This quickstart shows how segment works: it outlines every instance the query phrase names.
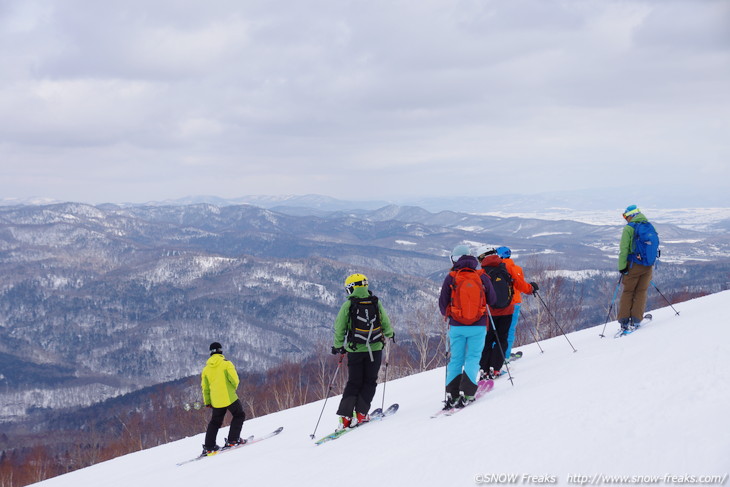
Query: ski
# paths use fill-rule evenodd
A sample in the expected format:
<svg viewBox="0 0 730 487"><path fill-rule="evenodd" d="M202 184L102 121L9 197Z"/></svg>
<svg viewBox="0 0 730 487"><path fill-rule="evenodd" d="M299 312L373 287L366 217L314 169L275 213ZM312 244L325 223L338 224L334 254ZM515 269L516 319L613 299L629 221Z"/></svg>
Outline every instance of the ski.
<svg viewBox="0 0 730 487"><path fill-rule="evenodd" d="M338 439L347 433L354 431L367 426L372 423L380 421L396 413L399 407L397 403L390 405L384 412L381 408L374 409L369 415L370 419L368 422L357 425L352 428L346 428L337 430L316 441L314 445L320 445L327 442Z"/></svg>
<svg viewBox="0 0 730 487"><path fill-rule="evenodd" d="M509 361L511 362L516 360L520 358L522 358L523 354L522 350L517 352L511 353L510 356Z"/></svg>
<svg viewBox="0 0 730 487"><path fill-rule="evenodd" d="M257 437L255 436L250 436L246 439L245 443L227 448L223 448L207 455L202 455L176 464L179 466L192 462L200 460L232 451L273 437L277 435L283 431L283 427L280 427L275 430L265 435Z"/></svg>
<svg viewBox="0 0 730 487"><path fill-rule="evenodd" d="M651 322L652 318L652 314L645 314L641 322L630 329L626 330L619 329L619 331L615 334L614 338L619 338L623 336L629 335L636 331L643 326Z"/></svg>
<svg viewBox="0 0 730 487"><path fill-rule="evenodd" d="M464 409L470 405L475 402L486 394L493 389L494 385L494 381L490 379L488 380L482 380L478 382L478 387L476 392L474 401L466 406L461 408L456 408L442 409L430 417L435 418L452 415Z"/></svg>

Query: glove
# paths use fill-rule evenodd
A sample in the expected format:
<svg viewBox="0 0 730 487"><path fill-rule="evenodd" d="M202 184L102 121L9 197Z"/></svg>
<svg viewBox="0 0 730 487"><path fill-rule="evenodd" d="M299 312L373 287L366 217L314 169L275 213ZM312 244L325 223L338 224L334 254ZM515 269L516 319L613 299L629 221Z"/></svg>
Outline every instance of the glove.
<svg viewBox="0 0 730 487"><path fill-rule="evenodd" d="M628 273L629 269L627 268L629 267L626 267L618 271L622 274L623 275L629 274Z"/></svg>
<svg viewBox="0 0 730 487"><path fill-rule="evenodd" d="M539 287L537 283L535 282L531 282L528 284L530 284L532 288L532 291L533 295L537 290L538 292Z"/></svg>
<svg viewBox="0 0 730 487"><path fill-rule="evenodd" d="M336 347L332 346L331 349L331 354L336 355L341 354L345 354L346 352L345 348L343 347Z"/></svg>

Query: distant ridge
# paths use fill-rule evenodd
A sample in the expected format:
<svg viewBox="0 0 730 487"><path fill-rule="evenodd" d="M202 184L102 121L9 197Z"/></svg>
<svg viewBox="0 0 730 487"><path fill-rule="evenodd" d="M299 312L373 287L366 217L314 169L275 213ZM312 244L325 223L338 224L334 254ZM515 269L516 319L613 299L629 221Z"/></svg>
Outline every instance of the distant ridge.
<svg viewBox="0 0 730 487"><path fill-rule="evenodd" d="M146 206L180 206L200 204L208 204L216 206L252 205L268 209L276 209L292 214L297 213L297 208L306 208L323 212L364 210L373 210L393 205L419 207L432 212L451 211L474 213L502 212L509 213L533 212L537 211L563 213L567 210L589 211L600 210L618 210L635 203L644 208L676 209L689 208L730 208L730 200L725 191L719 188L700 188L670 187L658 185L596 188L567 191L549 191L532 194L499 194L499 188L485 189L482 195L401 197L390 200L373 199L351 200L316 194L292 195L247 195L229 198L213 195L192 195L174 199L154 200L143 202L107 202L103 204L121 207ZM46 197L30 197L26 198L0 198L0 206L27 205L42 205L58 203L65 201Z"/></svg>

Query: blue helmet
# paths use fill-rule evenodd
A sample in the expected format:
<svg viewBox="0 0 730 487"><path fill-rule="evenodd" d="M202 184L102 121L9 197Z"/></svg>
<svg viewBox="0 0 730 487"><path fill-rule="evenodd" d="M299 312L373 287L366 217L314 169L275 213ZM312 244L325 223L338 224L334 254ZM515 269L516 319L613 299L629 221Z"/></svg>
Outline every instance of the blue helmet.
<svg viewBox="0 0 730 487"><path fill-rule="evenodd" d="M496 248L496 252L499 257L503 259L510 258L511 256L511 249L505 246L501 246L501 247Z"/></svg>
<svg viewBox="0 0 730 487"><path fill-rule="evenodd" d="M626 209L623 214L624 218L627 218L636 216L640 211L637 205L631 205L626 208Z"/></svg>

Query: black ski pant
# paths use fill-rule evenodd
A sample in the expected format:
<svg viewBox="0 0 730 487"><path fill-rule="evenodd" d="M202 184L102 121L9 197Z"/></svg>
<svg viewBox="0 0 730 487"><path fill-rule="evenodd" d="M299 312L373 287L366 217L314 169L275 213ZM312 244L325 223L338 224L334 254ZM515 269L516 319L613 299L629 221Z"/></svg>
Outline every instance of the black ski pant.
<svg viewBox="0 0 730 487"><path fill-rule="evenodd" d="M245 420L245 414L241 402L237 399L227 407L219 408L212 408L212 416L207 428L204 448L209 449L216 445L217 435L219 429L222 425L226 412L230 411L232 415L231 423L228 438L231 442L239 439L243 424Z"/></svg>
<svg viewBox="0 0 730 487"><path fill-rule="evenodd" d="M474 396L478 388L477 384L474 384L466 373L464 372L454 378L450 383L446 385L446 391L451 397L452 401L460 397L460 393L463 392L465 396Z"/></svg>
<svg viewBox="0 0 730 487"><path fill-rule="evenodd" d="M350 417L353 416L353 411L363 414L369 414L371 403L376 391L378 374L382 358L382 351L372 351L372 361L368 352L348 352L348 380L345 387L342 398L337 411L337 415Z"/></svg>
<svg viewBox="0 0 730 487"><path fill-rule="evenodd" d="M509 331L511 326L512 318L512 314L508 315L498 316L491 315L494 323L494 329L489 322L489 327L486 335L485 344L480 362L480 368L486 372L492 367L495 371L499 371L502 367L504 363L504 358L503 353L507 348Z"/></svg>

